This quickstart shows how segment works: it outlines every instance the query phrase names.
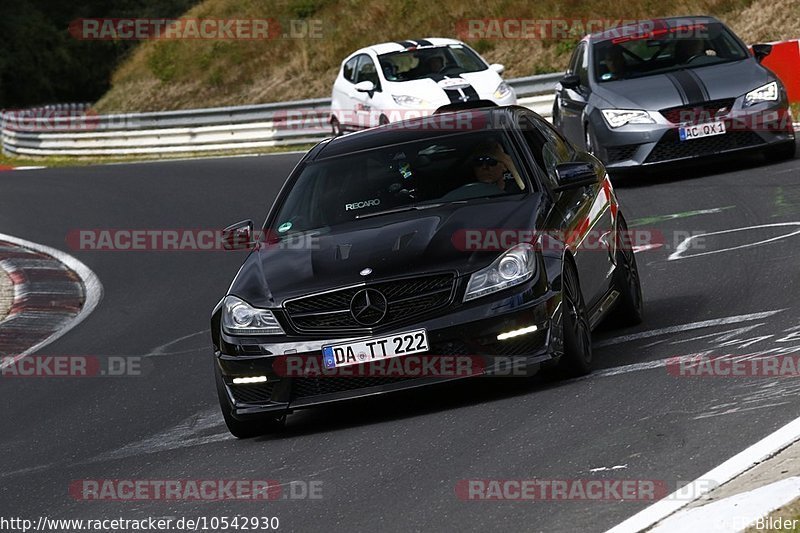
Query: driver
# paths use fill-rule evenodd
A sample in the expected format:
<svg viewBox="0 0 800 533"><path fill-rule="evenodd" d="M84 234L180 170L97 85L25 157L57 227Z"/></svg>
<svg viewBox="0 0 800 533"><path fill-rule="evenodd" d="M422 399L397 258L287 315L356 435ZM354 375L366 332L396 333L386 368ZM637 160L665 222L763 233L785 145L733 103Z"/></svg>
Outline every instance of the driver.
<svg viewBox="0 0 800 533"><path fill-rule="evenodd" d="M615 80L624 77L626 64L622 47L618 45L614 45L608 49L605 55L604 62L609 72Z"/></svg>
<svg viewBox="0 0 800 533"><path fill-rule="evenodd" d="M687 39L682 39L677 42L675 49L675 56L679 63L685 63L695 57L705 55L706 49L703 39L697 38L691 38Z"/></svg>
<svg viewBox="0 0 800 533"><path fill-rule="evenodd" d="M427 69L430 74L435 74L440 72L444 67L444 60L442 56L438 55L435 55L428 58L425 63Z"/></svg>
<svg viewBox="0 0 800 533"><path fill-rule="evenodd" d="M478 182L496 185L500 191L506 191L506 174L511 174L520 191L524 190L525 186L511 158L497 141L486 140L480 142L473 148L471 161L474 178Z"/></svg>

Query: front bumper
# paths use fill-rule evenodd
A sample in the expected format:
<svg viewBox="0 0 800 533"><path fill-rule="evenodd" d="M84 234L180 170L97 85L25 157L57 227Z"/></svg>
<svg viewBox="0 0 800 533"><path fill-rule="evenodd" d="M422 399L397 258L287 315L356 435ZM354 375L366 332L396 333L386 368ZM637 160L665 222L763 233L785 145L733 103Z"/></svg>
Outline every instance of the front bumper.
<svg viewBox="0 0 800 533"><path fill-rule="evenodd" d="M468 355L468 372L447 372L444 368L454 369L443 364L433 372L420 372L407 375L380 372L385 366L359 365L344 368L343 372L335 375L321 374L319 370L324 369L321 352L322 345L360 339L364 337L326 339L322 338L283 339L279 342L252 344L250 339L230 337L221 332L221 340L215 354L215 362L221 375L232 416L244 420L261 416L286 414L294 410L350 399L408 389L481 375L526 375L519 370L530 370L553 357L551 350L554 345L551 328L560 300L560 293L550 290L535 298L525 297L535 291L534 284L502 298L444 310L439 316L410 324L405 324L373 336L380 336L423 328L427 330L430 350L418 357L452 361ZM537 326L536 331L501 341L497 340L498 334L531 326ZM250 384L232 384L235 377L266 376L267 382ZM416 356L399 356L398 360ZM382 363L391 363L395 359L387 359Z"/></svg>
<svg viewBox="0 0 800 533"><path fill-rule="evenodd" d="M605 162L607 168L618 170L635 167L661 165L667 163L684 162L717 155L756 150L763 150L769 147L796 142L789 108L787 102L761 103L743 109L738 101L731 112L711 119L725 121L726 133L718 135L682 141L679 137L680 123L671 122L658 111L650 111L650 115L657 121L653 124L630 124L613 129L608 126L599 110L591 114L590 119L598 146L598 157Z"/></svg>

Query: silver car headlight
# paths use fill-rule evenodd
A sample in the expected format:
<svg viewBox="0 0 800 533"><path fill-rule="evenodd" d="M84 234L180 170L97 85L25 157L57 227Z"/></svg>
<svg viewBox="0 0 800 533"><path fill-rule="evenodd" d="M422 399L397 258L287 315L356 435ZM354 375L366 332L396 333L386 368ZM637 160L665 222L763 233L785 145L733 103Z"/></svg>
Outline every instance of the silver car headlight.
<svg viewBox="0 0 800 533"><path fill-rule="evenodd" d="M414 96L408 95L392 95L393 100L399 105L410 106L421 106L426 102L422 99Z"/></svg>
<svg viewBox="0 0 800 533"><path fill-rule="evenodd" d="M606 121L611 128L617 128L629 124L642 124L655 123L655 121L646 110L607 109L603 109L602 113Z"/></svg>
<svg viewBox="0 0 800 533"><path fill-rule="evenodd" d="M498 99L502 99L508 96L512 91L511 87L505 82L501 82L498 86L494 92L494 97Z"/></svg>
<svg viewBox="0 0 800 533"><path fill-rule="evenodd" d="M235 296L227 296L224 301L222 312L222 323L224 331L229 334L238 335L283 335L284 331L271 310L255 308Z"/></svg>
<svg viewBox="0 0 800 533"><path fill-rule="evenodd" d="M747 106L760 102L771 101L777 101L779 96L778 83L774 81L748 92L745 96L744 105Z"/></svg>
<svg viewBox="0 0 800 533"><path fill-rule="evenodd" d="M521 243L511 248L504 253L490 265L479 271L472 274L469 280L464 298L465 302L518 285L531 278L536 270L535 252L532 243Z"/></svg>

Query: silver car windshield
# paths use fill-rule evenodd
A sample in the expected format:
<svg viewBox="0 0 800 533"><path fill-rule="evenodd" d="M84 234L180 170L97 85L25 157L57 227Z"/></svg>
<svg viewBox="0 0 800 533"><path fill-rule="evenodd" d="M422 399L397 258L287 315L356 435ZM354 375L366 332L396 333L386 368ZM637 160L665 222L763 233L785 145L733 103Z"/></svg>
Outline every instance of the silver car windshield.
<svg viewBox="0 0 800 533"><path fill-rule="evenodd" d="M677 26L661 33L650 32L639 35L625 35L598 42L593 46L594 68L595 79L599 83L648 76L688 68L692 68L746 59L748 53L726 27L719 23L703 23L685 27Z"/></svg>

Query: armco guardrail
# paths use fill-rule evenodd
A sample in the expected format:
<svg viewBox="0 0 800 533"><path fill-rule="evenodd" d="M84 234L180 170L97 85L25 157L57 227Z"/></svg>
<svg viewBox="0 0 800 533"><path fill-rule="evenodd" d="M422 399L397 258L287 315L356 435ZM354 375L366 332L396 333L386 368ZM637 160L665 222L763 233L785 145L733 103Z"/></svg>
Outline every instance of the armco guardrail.
<svg viewBox="0 0 800 533"><path fill-rule="evenodd" d="M13 155L46 156L105 156L148 155L258 148L315 143L329 135L331 130L327 124L330 102L327 98L280 103L161 112L108 115L96 115L78 106L61 106L22 111L11 111L2 113L1 129L3 153ZM553 100L552 91L561 74L557 73L507 80L517 93L520 103L545 116L550 115Z"/></svg>

